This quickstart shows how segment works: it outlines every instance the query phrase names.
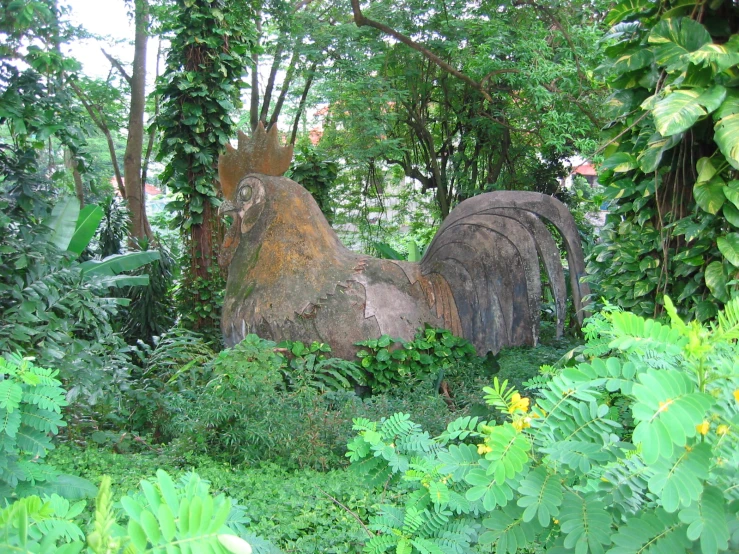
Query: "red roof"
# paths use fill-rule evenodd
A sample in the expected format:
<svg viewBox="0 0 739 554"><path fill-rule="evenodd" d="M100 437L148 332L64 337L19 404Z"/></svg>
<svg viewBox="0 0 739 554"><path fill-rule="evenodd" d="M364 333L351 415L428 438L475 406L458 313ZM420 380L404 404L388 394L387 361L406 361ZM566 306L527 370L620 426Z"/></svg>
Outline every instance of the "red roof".
<svg viewBox="0 0 739 554"><path fill-rule="evenodd" d="M598 175L593 165L588 162L586 162L577 167L573 169L572 173L587 176L593 176Z"/></svg>
<svg viewBox="0 0 739 554"><path fill-rule="evenodd" d="M156 196L164 193L159 189L154 186L147 183L145 186L145 191L146 195L151 196ZM115 177L111 177L110 182L114 189L116 196L120 196L120 192L118 188L117 181ZM125 187L125 181L124 184Z"/></svg>

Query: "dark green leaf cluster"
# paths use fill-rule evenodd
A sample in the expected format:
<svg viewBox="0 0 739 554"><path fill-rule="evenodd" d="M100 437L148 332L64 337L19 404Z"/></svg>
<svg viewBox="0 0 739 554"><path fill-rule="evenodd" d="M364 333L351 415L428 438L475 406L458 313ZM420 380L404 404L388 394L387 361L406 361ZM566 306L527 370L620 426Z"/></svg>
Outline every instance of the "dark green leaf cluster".
<svg viewBox="0 0 739 554"><path fill-rule="evenodd" d="M282 341L278 346L277 351L284 359L281 371L288 390L293 390L305 387L313 388L321 392L330 391L350 390L364 385L364 372L356 363L338 358L327 357L331 352L331 347L327 344L314 341L308 346L299 341Z"/></svg>
<svg viewBox="0 0 739 554"><path fill-rule="evenodd" d="M654 316L661 312L660 300L665 293L674 298L681 311L703 321L715 316L718 309L732 297L739 260L739 174L739 128L735 120L739 98L736 78L739 59L739 28L732 3L720 1L705 5L699 2L665 2L658 4L630 0L618 3L605 22L612 26L605 43L608 60L601 69L613 91L607 105L612 121L605 133L604 160L599 178L606 186L605 195L611 206L601 243L594 247L588 269L603 296L636 314Z"/></svg>
<svg viewBox="0 0 739 554"><path fill-rule="evenodd" d="M669 298L664 299L672 324L667 325L613 309L596 319L599 332L587 331L597 343L607 337L610 356L585 358L577 365L558 370L549 367L550 380L538 386L536 404L496 379L486 390L486 401L504 417L503 423L485 422L470 416L449 424L446 432L433 439L403 413L378 423L356 418L357 437L348 445L352 466L367 477L369 484L387 487L399 496L397 503L381 507L370 521L377 533L367 544L364 552L383 552L390 548L406 552L468 552L476 543L510 554L539 545L553 552L600 553L659 552L716 554L736 548L739 528L736 476L739 471L739 349L739 300L732 300L711 327L683 323ZM629 441L606 401L607 392L627 399L635 427ZM454 547L442 542L446 532L457 535Z"/></svg>
<svg viewBox="0 0 739 554"><path fill-rule="evenodd" d="M474 348L467 340L455 336L447 330L428 327L417 330L414 340L408 341L384 335L377 339L372 339L356 343L361 347L357 354L361 361L361 365L367 372L367 383L374 392L381 392L422 379L428 375L436 376L438 387L446 373L451 373L462 365L480 363Z"/></svg>
<svg viewBox="0 0 739 554"><path fill-rule="evenodd" d="M246 3L226 6L223 0L188 0L178 14L172 29L171 45L167 59L167 67L157 88L162 97L162 108L156 123L162 134L158 160L170 160L161 178L179 198L170 205L178 214L176 225L185 229L202 223L206 204L218 205L216 186L217 176L216 161L230 139L235 134L232 115L239 100L250 45L254 38L249 10Z"/></svg>

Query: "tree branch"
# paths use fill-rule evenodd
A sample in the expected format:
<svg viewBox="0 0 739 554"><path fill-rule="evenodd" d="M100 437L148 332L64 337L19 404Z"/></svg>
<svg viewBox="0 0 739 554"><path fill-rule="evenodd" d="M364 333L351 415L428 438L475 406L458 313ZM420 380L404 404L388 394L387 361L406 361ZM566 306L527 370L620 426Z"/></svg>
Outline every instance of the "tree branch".
<svg viewBox="0 0 739 554"><path fill-rule="evenodd" d="M103 49L101 47L101 51L110 62L119 72L122 76L130 85L132 81L132 77L125 71L125 69L119 61L114 58Z"/></svg>
<svg viewBox="0 0 739 554"><path fill-rule="evenodd" d="M351 0L351 2L355 23L358 27L369 26L389 35L418 52L442 69L466 83L476 90L487 100L492 102L492 98L483 85L458 70L443 60L437 55L412 39L379 22L375 21L364 16L361 11L359 0Z"/></svg>
<svg viewBox="0 0 739 554"><path fill-rule="evenodd" d="M103 133L106 139L111 159L118 188L122 198L126 199L126 191L118 163L114 145L111 133L100 112L95 109L85 94L75 82L68 78L67 81L83 105L95 124Z"/></svg>

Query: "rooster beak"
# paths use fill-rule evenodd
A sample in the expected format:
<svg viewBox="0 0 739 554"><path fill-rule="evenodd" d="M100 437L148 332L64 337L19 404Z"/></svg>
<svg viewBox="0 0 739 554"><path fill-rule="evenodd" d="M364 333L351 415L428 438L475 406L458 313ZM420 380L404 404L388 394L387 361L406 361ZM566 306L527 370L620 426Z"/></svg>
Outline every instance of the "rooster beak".
<svg viewBox="0 0 739 554"><path fill-rule="evenodd" d="M228 213L237 211L236 206L232 202L225 198L220 205L218 211L219 216L227 215Z"/></svg>

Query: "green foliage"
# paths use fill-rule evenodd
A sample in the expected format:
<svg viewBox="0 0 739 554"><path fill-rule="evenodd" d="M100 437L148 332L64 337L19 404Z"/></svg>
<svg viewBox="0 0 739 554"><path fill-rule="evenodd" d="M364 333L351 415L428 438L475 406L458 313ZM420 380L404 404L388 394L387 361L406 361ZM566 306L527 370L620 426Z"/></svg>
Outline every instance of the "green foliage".
<svg viewBox="0 0 739 554"><path fill-rule="evenodd" d="M174 262L169 252L163 244L153 244L145 238L137 240L140 252L158 252L158 259L138 270L137 275L146 276L148 282L147 286L131 287L127 292L127 296L130 302L126 310L126 321L123 329L123 333L129 343L141 340L151 344L155 336L160 336L173 326L176 313L171 301L171 291L173 284L173 276L172 269Z"/></svg>
<svg viewBox="0 0 739 554"><path fill-rule="evenodd" d="M47 452L54 448L50 437L58 434L60 428L66 426L61 414L61 409L68 404L65 398L65 392L57 376L58 372L34 366L31 361L14 354L0 359L0 435L4 447L0 457L0 480L3 498L9 497L15 492L22 495L21 483L34 485L36 481L46 481L54 478L55 472L43 462Z"/></svg>
<svg viewBox="0 0 739 554"><path fill-rule="evenodd" d="M381 497L363 485L361 478L343 470L320 472L306 468L292 470L273 464L265 464L236 466L188 451L178 453L169 447L135 453L117 454L109 450L92 447L82 449L74 445L60 445L53 453L52 462L62 470L80 474L98 483L103 475L110 475L116 486L112 491L114 507L126 491L137 489L141 475L153 475L159 467L165 467L176 482L189 471L195 471L204 480L209 481L214 494L224 493L242 506L242 514L249 534L238 533L249 542L256 552L275 554L279 551L275 548L258 547L266 541L257 539L255 535L266 538L285 552L312 554L323 552L339 554L355 554L360 551L365 533L360 522L335 501L351 509L360 519L365 519L374 504L380 501Z"/></svg>
<svg viewBox="0 0 739 554"><path fill-rule="evenodd" d="M155 124L162 134L157 160L169 162L160 177L176 197L167 207L177 213L172 224L190 237L186 241L186 271L179 289L178 300L185 320L193 329L210 328L215 337L220 334L217 328L223 287L223 278L217 266L218 221L217 160L228 142L236 133L231 115L239 103L248 49L253 40L252 8L246 1L227 4L222 0L177 1L175 16L168 31L172 34L166 69L157 87L163 103Z"/></svg>
<svg viewBox="0 0 739 554"><path fill-rule="evenodd" d="M681 312L704 321L715 316L718 309L731 298L739 265L736 246L736 230L739 222L736 154L739 134L735 116L738 94L735 77L739 54L738 28L731 3L668 2L659 4L626 1L618 4L608 17L608 24L613 25L606 42L607 62L601 69L613 91L608 103L612 123L605 132L604 161L598 178L606 186L605 196L611 203L607 224L601 234L603 241L593 249L588 268L600 293L610 301L641 315L656 315L662 312L661 299L665 293L674 299Z"/></svg>
<svg viewBox="0 0 739 554"><path fill-rule="evenodd" d="M549 370L549 379L540 381L535 403L496 379L484 398L504 420L498 423L468 416L454 421L435 439L402 413L376 424L366 419L354 419L358 434L348 447L352 467L374 485L388 487L398 500L383 506L370 518L370 527L378 533L366 543L364 552L382 552L392 547L401 552L465 552L478 543L504 553L540 547L557 552L628 552L655 551L715 553L735 549L738 526L735 477L739 468L737 455L739 419L739 353L736 342L739 326L739 299L729 302L715 324L683 323L669 298L665 298L670 326L612 309L600 315L586 332L599 354L571 367ZM617 393L628 399L636 428L628 441L604 400L604 392Z"/></svg>
<svg viewBox="0 0 739 554"><path fill-rule="evenodd" d="M311 193L322 212L331 224L333 220L333 209L331 203L330 192L338 175L338 166L335 162L325 159L326 155L312 147L305 147L296 153L295 160L287 175L287 177L299 183Z"/></svg>
<svg viewBox="0 0 739 554"><path fill-rule="evenodd" d="M406 341L384 335L379 338L358 342L357 345L363 347L357 354L361 361L361 365L367 372L367 382L374 392L380 392L392 389L402 384L408 385L431 374L437 378L437 388L445 374L465 364L473 364L479 361L473 346L467 341L453 335L449 331L427 327L418 331L413 341Z"/></svg>
<svg viewBox="0 0 739 554"><path fill-rule="evenodd" d="M358 365L352 362L338 358L326 358L331 352L330 346L324 343L319 343L315 341L308 346L299 341L283 341L278 345L277 352L284 357L281 371L287 384L288 389L292 390L307 387L313 388L321 392L330 391L349 390L356 386L364 384L364 374Z"/></svg>
<svg viewBox="0 0 739 554"><path fill-rule="evenodd" d="M102 480L97 497L95 513L87 537L82 530L80 521L85 505L84 500L73 504L56 495L42 498L33 496L16 501L0 511L0 524L3 530L0 546L11 551L43 554L49 552L72 554L83 552L90 554L103 554L116 552L143 553L161 550L173 553L199 552L204 551L226 554L265 554L277 552L261 540L264 547L252 549L249 543L238 535L245 535L243 508L233 504L231 499L222 494L214 496L210 493L209 484L194 473L185 474L177 483L166 472L159 470L155 481L142 480L140 484L141 492L124 496L120 502L128 524L121 525L112 502L111 479L106 476Z"/></svg>

